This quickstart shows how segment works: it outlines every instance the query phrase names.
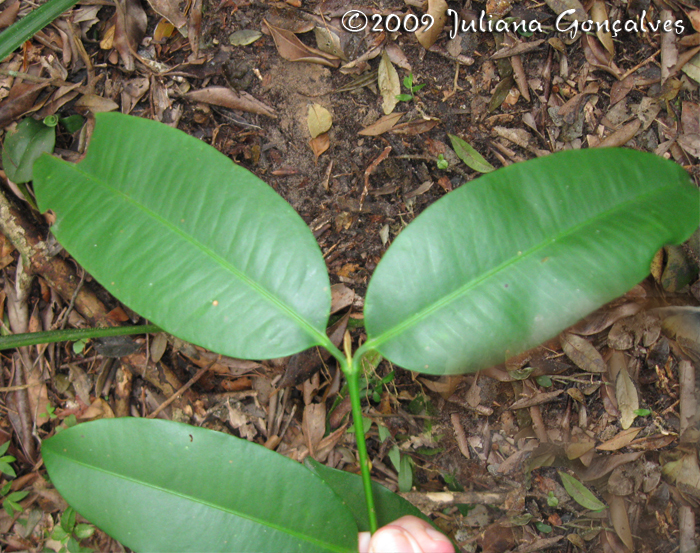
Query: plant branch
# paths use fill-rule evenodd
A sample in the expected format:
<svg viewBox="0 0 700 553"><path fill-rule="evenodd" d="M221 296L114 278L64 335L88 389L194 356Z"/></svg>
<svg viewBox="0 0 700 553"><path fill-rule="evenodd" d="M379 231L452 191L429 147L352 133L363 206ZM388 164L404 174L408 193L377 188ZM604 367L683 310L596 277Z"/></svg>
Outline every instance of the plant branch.
<svg viewBox="0 0 700 553"><path fill-rule="evenodd" d="M378 526L373 494L371 484L370 467L364 435L364 429L360 399L359 380L361 356L356 353L352 360L351 369L346 374L351 404L360 466L366 504L367 506L370 532L374 533Z"/></svg>
<svg viewBox="0 0 700 553"><path fill-rule="evenodd" d="M158 326L152 325L147 325L116 327L59 330L31 333L16 334L0 337L0 350L3 350L26 346L49 343L114 336L154 333L162 331Z"/></svg>

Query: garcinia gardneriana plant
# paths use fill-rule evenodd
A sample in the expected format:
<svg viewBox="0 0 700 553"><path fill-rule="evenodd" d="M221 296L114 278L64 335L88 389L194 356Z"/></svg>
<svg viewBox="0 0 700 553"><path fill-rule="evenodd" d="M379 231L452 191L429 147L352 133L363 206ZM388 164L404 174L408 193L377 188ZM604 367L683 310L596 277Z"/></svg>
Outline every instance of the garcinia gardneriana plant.
<svg viewBox="0 0 700 553"><path fill-rule="evenodd" d="M119 114L99 114L86 159L74 165L44 154L34 165L34 187L39 207L56 213L52 231L64 247L115 297L169 333L224 355L252 359L280 358L317 345L329 350L347 377L363 479L316 465L310 470L246 440L173 422L135 419L104 420L77 425L44 442L42 452L50 477L61 494L83 516L134 550L205 551L356 551L358 529L373 529L411 510L400 498L370 483L358 383L362 356L374 351L400 367L428 374L454 374L478 370L548 339L604 303L627 291L647 275L652 257L662 245L684 241L700 224L699 194L682 167L650 154L620 149L567 151L501 169L461 186L428 208L398 236L378 265L368 287L364 311L367 339L353 354L334 347L325 332L330 310L330 285L321 251L303 220L269 186L209 146L163 124Z"/></svg>

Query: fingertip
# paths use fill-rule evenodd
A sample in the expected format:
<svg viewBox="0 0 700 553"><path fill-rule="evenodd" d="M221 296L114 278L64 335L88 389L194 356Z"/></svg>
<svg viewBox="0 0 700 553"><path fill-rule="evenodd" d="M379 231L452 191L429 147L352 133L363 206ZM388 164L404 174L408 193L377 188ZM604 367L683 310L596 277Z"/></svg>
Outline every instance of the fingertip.
<svg viewBox="0 0 700 553"><path fill-rule="evenodd" d="M371 536L370 532L360 532L358 535L358 547L359 553L368 553Z"/></svg>

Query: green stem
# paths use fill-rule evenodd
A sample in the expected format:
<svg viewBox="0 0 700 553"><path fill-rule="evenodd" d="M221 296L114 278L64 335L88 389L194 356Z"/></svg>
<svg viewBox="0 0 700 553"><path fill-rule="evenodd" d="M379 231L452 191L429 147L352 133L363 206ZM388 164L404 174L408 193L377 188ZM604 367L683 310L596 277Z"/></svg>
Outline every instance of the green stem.
<svg viewBox="0 0 700 553"><path fill-rule="evenodd" d="M152 333L161 331L161 329L155 325L141 325L139 326L132 326L78 329L59 330L11 335L0 337L0 350L10 349L14 348L48 343L114 336Z"/></svg>
<svg viewBox="0 0 700 553"><path fill-rule="evenodd" d="M371 483L370 467L364 435L364 429L360 398L359 380L360 372L361 355L358 355L359 349L351 360L350 369L346 373L354 423L358 453L370 529L371 534L377 531L378 526L375 506Z"/></svg>

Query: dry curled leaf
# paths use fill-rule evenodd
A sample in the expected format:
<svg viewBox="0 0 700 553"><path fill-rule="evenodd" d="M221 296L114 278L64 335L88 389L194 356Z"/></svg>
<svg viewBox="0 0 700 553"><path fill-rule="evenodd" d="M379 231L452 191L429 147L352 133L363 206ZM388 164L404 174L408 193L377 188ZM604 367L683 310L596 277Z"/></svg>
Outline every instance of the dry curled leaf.
<svg viewBox="0 0 700 553"><path fill-rule="evenodd" d="M309 143L314 153L316 160L323 153L328 150L330 143L329 137L328 133L323 133L311 139Z"/></svg>
<svg viewBox="0 0 700 553"><path fill-rule="evenodd" d="M184 37L187 37L187 19L180 9L180 3L174 0L148 0L148 3L154 11L169 21L172 25L176 27Z"/></svg>
<svg viewBox="0 0 700 553"><path fill-rule="evenodd" d="M596 23L604 23L608 21L608 15L605 3L601 0L595 0L591 8L591 19ZM596 31L596 35L601 43L610 54L612 57L614 54L614 45L610 31L601 26Z"/></svg>
<svg viewBox="0 0 700 553"><path fill-rule="evenodd" d="M205 103L267 116L273 118L277 117L273 109L244 91L237 92L227 87L209 87L207 88L198 90L187 93L184 97L191 101Z"/></svg>
<svg viewBox="0 0 700 553"><path fill-rule="evenodd" d="M301 61L323 65L335 68L339 66L340 62L339 58L303 44L295 34L287 30L272 25L263 19L263 21L269 30L279 54L283 58L289 61L296 62L301 62Z"/></svg>
<svg viewBox="0 0 700 553"><path fill-rule="evenodd" d="M600 354L591 343L579 336L569 333L565 333L560 338L563 351L578 367L587 372L594 373L604 373L608 371L605 362Z"/></svg>
<svg viewBox="0 0 700 553"><path fill-rule="evenodd" d="M447 20L447 13L448 6L446 0L428 0L428 5L427 14L433 17L433 24L428 28L424 30L422 28L415 33L416 39L425 49L429 49L436 41L440 33L443 29Z"/></svg>
<svg viewBox="0 0 700 553"><path fill-rule="evenodd" d="M147 23L147 16L141 5L139 0L118 0L115 2L116 8L116 21L113 45L117 50L126 70L133 71L134 67L134 56L145 34Z"/></svg>

